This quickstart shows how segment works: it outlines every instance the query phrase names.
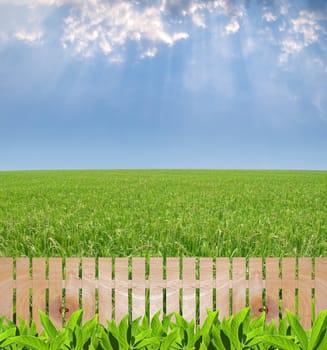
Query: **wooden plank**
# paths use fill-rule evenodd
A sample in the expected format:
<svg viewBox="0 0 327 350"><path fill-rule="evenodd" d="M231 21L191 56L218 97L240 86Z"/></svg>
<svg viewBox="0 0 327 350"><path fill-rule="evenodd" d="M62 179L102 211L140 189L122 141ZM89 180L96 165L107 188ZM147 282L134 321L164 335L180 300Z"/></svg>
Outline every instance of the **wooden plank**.
<svg viewBox="0 0 327 350"><path fill-rule="evenodd" d="M89 320L94 317L96 308L95 281L95 258L82 258L82 298L83 318L83 322Z"/></svg>
<svg viewBox="0 0 327 350"><path fill-rule="evenodd" d="M179 284L180 261L179 258L166 258L166 278L167 282L166 295L166 314L171 314L169 313L175 312L179 313L180 309L179 304L179 292L180 290L178 286Z"/></svg>
<svg viewBox="0 0 327 350"><path fill-rule="evenodd" d="M80 289L79 266L79 258L66 258L65 275L66 276L65 283L65 288L64 313L64 323L69 319L73 312L80 309Z"/></svg>
<svg viewBox="0 0 327 350"><path fill-rule="evenodd" d="M29 258L17 258L16 261L16 318L18 321L18 317L21 317L29 323L30 321L30 298L29 287L30 283L29 268Z"/></svg>
<svg viewBox="0 0 327 350"><path fill-rule="evenodd" d="M327 257L322 257L324 258L316 258L315 261L315 317L317 317L320 312L327 309Z"/></svg>
<svg viewBox="0 0 327 350"><path fill-rule="evenodd" d="M248 281L249 289L249 305L251 308L251 312L254 318L259 317L265 309L262 298L263 288L263 273L262 258L249 258L249 283Z"/></svg>
<svg viewBox="0 0 327 350"><path fill-rule="evenodd" d="M9 320L13 320L13 258L0 258L0 293L1 297L0 310L0 316L6 316Z"/></svg>
<svg viewBox="0 0 327 350"><path fill-rule="evenodd" d="M312 288L311 290L312 282L312 258L298 258L298 279L299 277L298 286L298 314L301 319L301 323L304 328L307 329L311 328L312 312Z"/></svg>
<svg viewBox="0 0 327 350"><path fill-rule="evenodd" d="M162 285L163 277L163 260L160 256L159 258L150 258L149 261L150 273L149 277L150 285L150 318L152 318L157 311L163 311L163 289L160 285Z"/></svg>
<svg viewBox="0 0 327 350"><path fill-rule="evenodd" d="M266 311L266 317L267 323L274 319L277 324L279 321L279 291L281 287L281 280L279 276L279 258L266 258L266 307L265 305Z"/></svg>
<svg viewBox="0 0 327 350"><path fill-rule="evenodd" d="M143 317L145 313L145 290L144 286L145 278L145 258L132 258L132 277L133 281L132 298L132 318L135 319L139 317Z"/></svg>
<svg viewBox="0 0 327 350"><path fill-rule="evenodd" d="M217 258L216 261L216 309L219 310L219 318L222 319L225 317L229 317L229 311L230 301L229 294L230 284L229 271L230 265L229 258Z"/></svg>
<svg viewBox="0 0 327 350"><path fill-rule="evenodd" d="M98 306L99 322L105 326L107 325L107 320L112 320L112 289L110 286L112 279L112 258L100 258L98 263L99 267L98 279L99 277L98 300Z"/></svg>
<svg viewBox="0 0 327 350"><path fill-rule="evenodd" d="M49 289L49 315L52 321L57 328L62 327L62 305L63 307L62 300L62 258L49 258L48 264L48 268L49 272L48 271L49 283L48 281Z"/></svg>
<svg viewBox="0 0 327 350"><path fill-rule="evenodd" d="M32 261L32 317L36 324L38 330L41 331L43 328L40 321L39 312L40 310L45 312L46 308L46 258L33 258Z"/></svg>
<svg viewBox="0 0 327 350"><path fill-rule="evenodd" d="M199 262L200 266L200 281L201 285L200 292L200 301L199 305L200 311L199 309L200 324L204 324L203 323L207 316L207 309L213 310L213 258L200 258Z"/></svg>
<svg viewBox="0 0 327 350"><path fill-rule="evenodd" d="M246 290L248 286L248 282L246 280L246 259L240 257L238 258L233 258L233 268L232 281L233 285L232 298L233 305L232 309L233 315L245 308L246 304Z"/></svg>
<svg viewBox="0 0 327 350"><path fill-rule="evenodd" d="M295 302L295 297L296 283L295 279L296 271L296 258L283 258L282 261L282 311L284 316L286 308L293 313L296 313Z"/></svg>
<svg viewBox="0 0 327 350"><path fill-rule="evenodd" d="M196 279L196 263L195 258L192 257L188 258L183 258L183 316L187 321L191 321L192 319L196 320L196 288L194 287Z"/></svg>
<svg viewBox="0 0 327 350"><path fill-rule="evenodd" d="M128 303L128 258L116 258L115 261L115 318L116 322L120 322L121 319L127 314L129 310Z"/></svg>

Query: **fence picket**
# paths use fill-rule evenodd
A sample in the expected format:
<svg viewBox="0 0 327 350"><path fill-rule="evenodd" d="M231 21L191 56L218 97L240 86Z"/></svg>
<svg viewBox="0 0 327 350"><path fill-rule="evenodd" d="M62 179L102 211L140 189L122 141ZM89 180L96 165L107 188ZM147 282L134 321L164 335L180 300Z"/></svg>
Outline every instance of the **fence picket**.
<svg viewBox="0 0 327 350"><path fill-rule="evenodd" d="M49 315L52 321L56 327L62 327L62 310L63 306L62 299L62 258L49 258L48 264L49 268Z"/></svg>
<svg viewBox="0 0 327 350"><path fill-rule="evenodd" d="M82 258L82 307L84 311L83 316L83 321L86 321L92 318L95 314L96 300L94 283L95 283L95 258Z"/></svg>
<svg viewBox="0 0 327 350"><path fill-rule="evenodd" d="M279 315L279 292L281 288L281 280L279 276L279 258L266 258L265 270L266 278L266 303L265 308L266 314L266 318L268 322L274 319L278 325Z"/></svg>
<svg viewBox="0 0 327 350"><path fill-rule="evenodd" d="M149 288L149 306L150 318L159 310L163 313L180 312L180 302L182 306L183 316L188 320L199 318L201 324L206 316L206 308L220 310L220 317L229 316L230 308L235 313L247 305L246 294L248 288L248 301L254 316L259 316L262 311L266 309L267 321L275 319L278 324L280 313L285 314L285 308L299 315L304 328L310 328L313 317L323 310L327 309L327 258L314 258L314 275L312 258L298 258L298 268L295 258L283 258L281 262L282 268L280 272L280 258L249 258L248 271L245 258L216 258L200 258L198 268L195 257L189 258L166 258L165 267L162 258L149 258L149 279L145 276L146 263L145 258L131 258L132 281L129 277L129 258L116 258L113 266L111 258L99 258L97 280L96 278L96 258L82 258L80 263L80 258L68 258L64 261L60 258L48 258L48 279L46 275L47 260L43 258L33 258L31 268L29 258L19 258L15 260L11 258L0 258L0 292L2 296L0 304L0 315L17 320L21 317L29 322L31 315L40 331L41 327L38 314L39 310L45 311L48 306L49 316L57 327L61 327L63 320L67 320L73 312L83 306L84 311L84 321L89 320L98 311L100 322L105 325L107 320L114 316L118 323L129 311L133 320L147 312L146 288ZM312 300L315 306L315 315L312 314ZM212 300L216 289L215 306ZM180 262L182 262L182 279L180 273ZM230 261L232 265L232 279L230 275ZM113 311L113 294L116 308ZM48 301L45 295L48 287ZM196 271L199 267L199 277ZM166 273L163 277L164 266ZM164 303L164 290L166 297ZM282 292L280 301L280 289ZM215 278L213 274L215 267Z"/></svg>
<svg viewBox="0 0 327 350"><path fill-rule="evenodd" d="M326 257L324 258L316 258L315 261L315 316L316 316L322 311L327 309L327 259Z"/></svg>
<svg viewBox="0 0 327 350"><path fill-rule="evenodd" d="M296 311L295 302L296 280L295 282L296 266L296 258L283 258L282 261L282 309L284 314L286 308L293 313L297 312Z"/></svg>
<svg viewBox="0 0 327 350"><path fill-rule="evenodd" d="M245 308L246 304L246 291L248 284L246 280L246 262L245 258L233 258L233 275L232 279L233 281L232 288L232 293L233 297L232 302L233 306L232 309L234 314Z"/></svg>
<svg viewBox="0 0 327 350"><path fill-rule="evenodd" d="M302 326L305 328L311 328L312 315L311 317L312 309L312 258L299 258L298 263L299 264L298 269L298 313L301 319Z"/></svg>
<svg viewBox="0 0 327 350"><path fill-rule="evenodd" d="M163 258L150 258L149 260L150 270L150 274L149 278L150 284L150 318L152 318L155 313L160 310L162 315L163 307L163 290L162 286L163 280Z"/></svg>
<svg viewBox="0 0 327 350"><path fill-rule="evenodd" d="M115 319L118 323L128 312L128 258L116 258L115 261Z"/></svg>
<svg viewBox="0 0 327 350"><path fill-rule="evenodd" d="M98 275L98 306L99 322L104 325L106 325L106 321L112 319L112 289L111 285L112 279L112 258L99 258L98 267L99 270Z"/></svg>
<svg viewBox="0 0 327 350"><path fill-rule="evenodd" d="M38 330L40 331L42 328L39 315L39 310L45 310L46 306L46 262L45 258L34 258L32 261L32 301L33 305L32 312L32 318L35 322Z"/></svg>
<svg viewBox="0 0 327 350"><path fill-rule="evenodd" d="M183 285L183 317L187 320L191 321L191 320L196 318L196 288L194 287L196 278L196 271L195 258L183 258L183 277L182 281Z"/></svg>
<svg viewBox="0 0 327 350"><path fill-rule="evenodd" d="M216 309L220 310L219 314L219 318L228 317L230 313L229 311L230 301L230 278L229 274L230 264L229 258L221 258L216 260Z"/></svg>
<svg viewBox="0 0 327 350"><path fill-rule="evenodd" d="M180 262L180 258L166 258L166 278L167 282L166 295L166 313L169 314L173 312L179 312L180 308L179 303L180 288L179 287L179 277L180 267L179 269Z"/></svg>
<svg viewBox="0 0 327 350"><path fill-rule="evenodd" d="M132 315L133 319L141 317L145 314L145 289L143 285L145 280L145 258L132 258L132 274L133 284L136 283L132 290Z"/></svg>
<svg viewBox="0 0 327 350"><path fill-rule="evenodd" d="M264 308L262 297L263 287L263 266L261 258L249 258L249 281L248 279L249 287L249 306L251 307L251 311L254 317L258 317L262 312Z"/></svg>
<svg viewBox="0 0 327 350"><path fill-rule="evenodd" d="M200 324L204 324L203 323L207 315L207 309L213 309L213 258L200 258L200 283L201 281L200 294L199 306L200 308L199 312L200 320Z"/></svg>
<svg viewBox="0 0 327 350"><path fill-rule="evenodd" d="M30 321L30 308L29 310L30 302L30 293L29 262L29 258L16 258L16 280L17 284L16 289L16 319L18 320L19 317L21 317L28 322Z"/></svg>
<svg viewBox="0 0 327 350"><path fill-rule="evenodd" d="M12 313L13 307L13 258L1 258L0 263L0 293L1 297L0 310L0 315L6 316L9 320L13 320L13 311Z"/></svg>

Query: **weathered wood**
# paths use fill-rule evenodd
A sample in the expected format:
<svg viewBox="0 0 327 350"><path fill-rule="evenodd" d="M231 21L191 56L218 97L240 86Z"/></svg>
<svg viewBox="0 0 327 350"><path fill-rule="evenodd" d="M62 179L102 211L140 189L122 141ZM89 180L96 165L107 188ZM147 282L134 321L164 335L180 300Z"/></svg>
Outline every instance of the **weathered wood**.
<svg viewBox="0 0 327 350"><path fill-rule="evenodd" d="M249 278L248 282L249 286L249 304L253 317L257 317L261 315L261 314L265 309L263 302L262 296L263 288L263 269L262 258L249 258Z"/></svg>
<svg viewBox="0 0 327 350"><path fill-rule="evenodd" d="M39 310L44 311L46 308L46 258L34 258L32 261L32 306L33 304L32 313L32 318L35 322L38 330L41 332L42 328L39 315Z"/></svg>
<svg viewBox="0 0 327 350"><path fill-rule="evenodd" d="M49 258L48 264L49 268L49 272L48 276L49 278L49 315L52 321L55 325L58 328L62 326L62 322L63 318L62 313L63 309L62 290L62 258Z"/></svg>
<svg viewBox="0 0 327 350"><path fill-rule="evenodd" d="M28 322L30 321L30 288L29 265L29 258L17 258L16 261L16 316L18 321L19 316Z"/></svg>
<svg viewBox="0 0 327 350"><path fill-rule="evenodd" d="M173 312L180 312L179 297L180 293L179 282L179 274L180 268L179 270L180 258L166 258L166 276L167 284L166 293L166 313L169 314Z"/></svg>
<svg viewBox="0 0 327 350"><path fill-rule="evenodd" d="M161 316L163 309L163 290L162 286L163 276L163 258L150 258L149 260L150 274L149 278L150 284L150 318L152 318L156 312L161 311Z"/></svg>
<svg viewBox="0 0 327 350"><path fill-rule="evenodd" d="M112 316L112 289L110 284L112 281L112 258L99 258L98 265L99 272L98 273L98 306L99 322L106 326L106 321L111 320Z"/></svg>
<svg viewBox="0 0 327 350"><path fill-rule="evenodd" d="M10 320L13 320L13 258L0 258L0 293L1 297L0 308L0 315L5 316Z"/></svg>
<svg viewBox="0 0 327 350"><path fill-rule="evenodd" d="M118 323L128 312L128 258L116 258L115 261L115 319Z"/></svg>
<svg viewBox="0 0 327 350"><path fill-rule="evenodd" d="M294 313L296 312L295 303L296 281L295 282L296 268L296 258L283 258L282 261L282 309L284 314L286 309Z"/></svg>
<svg viewBox="0 0 327 350"><path fill-rule="evenodd" d="M234 314L245 308L246 304L246 291L248 284L245 277L246 275L246 262L245 258L233 258L233 273L232 277L233 283L232 288L232 296L233 294L232 305L233 303L232 310L233 314Z"/></svg>
<svg viewBox="0 0 327 350"><path fill-rule="evenodd" d="M230 297L229 293L230 289L230 280L229 273L230 265L229 258L221 258L216 260L216 309L221 311L219 313L219 318L222 319L229 316Z"/></svg>
<svg viewBox="0 0 327 350"><path fill-rule="evenodd" d="M298 261L298 314L301 319L301 323L303 327L307 329L311 328L312 314L312 258L299 258Z"/></svg>
<svg viewBox="0 0 327 350"><path fill-rule="evenodd" d="M129 280L128 258L116 258L113 271L112 258L99 258L97 280L95 276L95 258L66 258L64 268L62 258L48 258L48 279L46 275L46 266L47 262L45 258L33 258L31 268L29 258L17 258L15 271L13 258L0 258L0 292L2 296L0 304L0 316L4 315L13 320L13 292L16 288L15 308L17 321L20 316L28 321L31 315L40 331L41 327L38 311L47 309L46 290L48 289L48 307L50 317L57 327L61 327L74 311L84 307L84 322L95 315L97 301L100 322L105 325L107 320L114 317L118 323L129 311L133 319L144 315L146 308L145 290L149 287L149 309L151 318L159 309L162 313L164 308L163 292L166 288L166 313L180 312L180 301L184 317L188 320L194 319L198 316L202 324L206 316L206 308L213 309L213 293L216 288L216 309L220 310L220 318L229 316L230 308L235 313L246 306L246 292L248 288L249 302L253 315L258 316L265 309L268 321L274 319L278 322L280 313L279 304L283 315L288 308L293 313L298 312L304 328L310 328L313 317L323 310L327 309L327 258L316 258L314 262L314 277L312 270L313 266L311 258L299 258L296 269L296 258L283 258L281 262L282 268L280 272L279 258L266 258L263 266L262 258L249 258L248 275L245 258L232 258L232 273L230 277L230 258L216 258L215 277L213 277L214 263L213 258L199 258L199 276L197 280L196 258L182 258L182 271L180 271L180 258L166 258L166 274L163 278L163 258L149 258L149 280L145 279L145 258L132 258L132 280ZM312 315L312 288L314 291L315 315ZM112 313L112 293L114 289L115 309ZM199 298L198 309L196 303L196 292L199 288ZM131 292L131 308L129 308L129 288ZM232 290L232 305L229 291ZM265 291L265 301L261 298ZM278 295L282 289L282 298ZM180 289L183 293L180 300ZM296 289L298 297L296 304Z"/></svg>
<svg viewBox="0 0 327 350"><path fill-rule="evenodd" d="M204 324L203 323L207 315L207 309L213 310L213 284L212 286L213 280L213 258L200 258L200 283L201 281L200 294L199 306L200 308L199 312L200 320L200 324Z"/></svg>
<svg viewBox="0 0 327 350"><path fill-rule="evenodd" d="M143 285L145 280L145 258L132 258L132 279L135 286L132 290L132 318L135 319L139 317L143 317L145 313L145 289Z"/></svg>
<svg viewBox="0 0 327 350"><path fill-rule="evenodd" d="M279 316L279 292L281 288L281 280L279 276L279 258L266 258L265 270L266 276L266 303L265 307L266 315L266 320L269 322L274 319L278 324Z"/></svg>
<svg viewBox="0 0 327 350"><path fill-rule="evenodd" d="M183 258L183 310L182 308L184 318L189 321L196 318L196 294L195 281L196 279L195 258Z"/></svg>
<svg viewBox="0 0 327 350"><path fill-rule="evenodd" d="M84 311L83 314L83 320L84 322L94 317L95 313L96 304L95 291L94 283L95 283L95 258L82 258L82 307Z"/></svg>
<svg viewBox="0 0 327 350"><path fill-rule="evenodd" d="M66 258L65 274L66 278L65 283L65 296L63 308L63 315L65 323L69 319L73 312L77 310L81 307L80 300L80 295L81 287L79 274L79 270L80 258ZM84 314L87 312L87 310L84 310Z"/></svg>
<svg viewBox="0 0 327 350"><path fill-rule="evenodd" d="M327 309L327 258L316 258L315 261L315 318L322 311Z"/></svg>

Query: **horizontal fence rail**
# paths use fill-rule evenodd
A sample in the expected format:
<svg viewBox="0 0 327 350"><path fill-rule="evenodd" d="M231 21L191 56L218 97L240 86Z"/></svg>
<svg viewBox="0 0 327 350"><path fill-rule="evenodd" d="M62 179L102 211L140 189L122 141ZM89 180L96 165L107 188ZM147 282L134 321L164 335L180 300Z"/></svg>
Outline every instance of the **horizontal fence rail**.
<svg viewBox="0 0 327 350"><path fill-rule="evenodd" d="M128 313L134 319L145 314L151 317L159 310L164 314L179 312L188 320L194 319L201 323L205 320L207 308L220 310L220 318L234 314L246 306L250 306L254 316L258 316L262 311L266 311L268 321L274 319L278 321L287 308L300 316L302 324L305 328L310 328L313 319L319 312L327 308L327 258L248 258L135 258L62 258L0 258L0 314L16 321L20 317L29 320L33 319L40 329L38 310L47 312L56 326L60 327L76 309L84 308L84 321L91 318L97 313L101 323L105 324L107 320L114 318L118 321Z"/></svg>

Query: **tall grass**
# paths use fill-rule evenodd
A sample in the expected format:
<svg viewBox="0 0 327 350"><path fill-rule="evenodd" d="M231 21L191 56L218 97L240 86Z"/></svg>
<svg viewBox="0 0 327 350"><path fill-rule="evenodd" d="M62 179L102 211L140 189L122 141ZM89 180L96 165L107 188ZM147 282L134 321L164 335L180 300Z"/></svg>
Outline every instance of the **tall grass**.
<svg viewBox="0 0 327 350"><path fill-rule="evenodd" d="M156 255L173 256L179 255L190 256L325 256L327 252L327 172L291 171L227 171L205 170L148 170L100 171L56 171L0 172L0 256L128 256Z"/></svg>

